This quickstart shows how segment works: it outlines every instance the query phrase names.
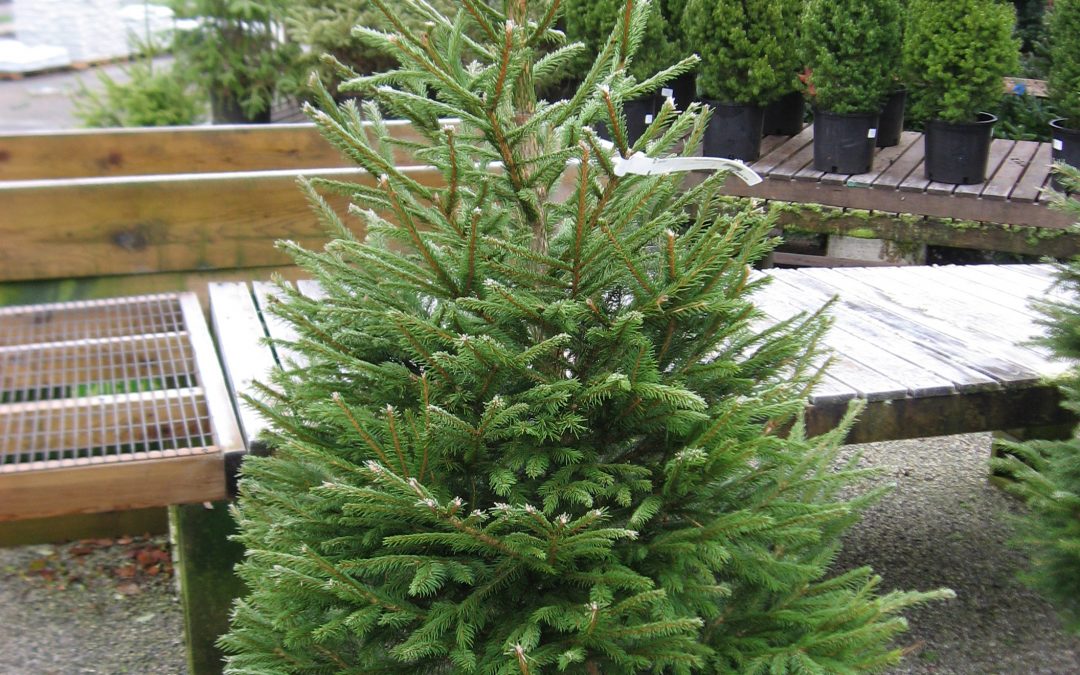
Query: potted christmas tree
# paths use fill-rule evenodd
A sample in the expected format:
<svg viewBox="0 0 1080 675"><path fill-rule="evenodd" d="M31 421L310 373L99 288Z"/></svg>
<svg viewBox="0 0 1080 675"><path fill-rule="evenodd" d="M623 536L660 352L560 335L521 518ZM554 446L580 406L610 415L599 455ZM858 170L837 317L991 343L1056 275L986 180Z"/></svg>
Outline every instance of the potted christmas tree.
<svg viewBox="0 0 1080 675"><path fill-rule="evenodd" d="M750 161L758 159L763 128L763 107L789 93L795 86L799 62L797 31L802 0L688 0L682 17L684 34L701 57L697 81L698 93L714 110L704 146L704 154Z"/></svg>
<svg viewBox="0 0 1080 675"><path fill-rule="evenodd" d="M1018 67L1018 41L1012 36L1016 13L1012 4L988 0L911 0L908 6L908 18L903 50L904 79L908 84L911 116L926 122L925 145L925 169L928 180L965 185L984 181L995 116L985 111L994 107L1002 95L1002 78Z"/></svg>
<svg viewBox="0 0 1080 675"><path fill-rule="evenodd" d="M176 0L177 14L197 19L197 28L176 32L173 47L177 67L206 91L211 102L213 122L219 123L269 122L271 106L276 95L282 92L281 83L296 82L295 71L300 53L299 46L285 39L281 22L285 5L284 0L257 3L234 0Z"/></svg>
<svg viewBox="0 0 1080 675"><path fill-rule="evenodd" d="M1048 82L1050 97L1056 111L1061 117L1050 122L1053 132L1053 158L1080 168L1080 0L1055 0L1049 15L1050 49L1051 62Z"/></svg>
<svg viewBox="0 0 1080 675"><path fill-rule="evenodd" d="M892 83L892 74L899 68L901 37L899 0L809 0L803 17L802 32L807 65L810 71L808 92L814 111L814 169L831 173L856 174L869 171L876 143L877 125L881 104Z"/></svg>
<svg viewBox="0 0 1080 675"><path fill-rule="evenodd" d="M563 0L567 40L584 43L586 50L579 57L579 68L584 71L605 47L612 36L611 30L619 16L626 8L626 0ZM640 37L641 43L628 65L629 73L640 81L644 81L653 75L676 64L684 57L681 39L673 40L674 31L663 11L663 3L654 1L646 4L650 11L648 20ZM636 140L653 120L665 98L657 92L651 91L623 103L631 142ZM669 87L668 91L674 99L674 89Z"/></svg>
<svg viewBox="0 0 1080 675"><path fill-rule="evenodd" d="M872 497L850 489L863 473L836 456L846 429L808 439L800 422L826 322L819 312L770 326L754 308L751 295L763 284L750 267L770 250L770 220L760 211L730 210L719 172L684 191L680 172L626 171L653 156L693 155L708 114L695 104L680 115L669 105L634 149L613 102L642 86L624 68L647 21L648 7L633 1L572 99L549 103L537 99L538 78L573 55L538 56L538 45L557 37L548 21L526 21L524 2L442 18L420 0L404 0L431 17L426 31L364 35L400 60L402 70L350 83L409 118L424 141L417 150L443 177L440 185L399 170L388 158L394 142L380 124L376 104L366 105L369 127L352 101L337 105L324 93L312 118L325 135L379 180L373 184L307 183L308 195L335 239L318 251L282 244L325 291L317 302L285 287L277 313L298 331L289 348L306 362L277 371L260 406L272 423L270 456L245 459L235 511L247 556L238 569L250 590L234 609L231 631L223 640L232 673L585 673L850 672L882 669L902 654L889 640L907 625L898 613L912 603L947 594L877 593L878 579L867 569L829 573L843 533ZM319 185L351 195L367 233L352 232L316 192ZM605 110L615 146L600 142L589 123ZM388 15L402 4L373 0Z"/></svg>

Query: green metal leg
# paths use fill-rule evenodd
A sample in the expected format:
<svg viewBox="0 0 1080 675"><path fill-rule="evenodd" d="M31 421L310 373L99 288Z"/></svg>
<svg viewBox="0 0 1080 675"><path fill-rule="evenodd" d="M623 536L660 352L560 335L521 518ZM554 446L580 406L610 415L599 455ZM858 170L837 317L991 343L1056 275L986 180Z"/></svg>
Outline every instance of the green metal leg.
<svg viewBox="0 0 1080 675"><path fill-rule="evenodd" d="M169 506L170 527L184 616L188 666L191 675L221 674L223 666L223 655L214 642L227 631L232 601L243 593L244 585L232 569L242 559L244 548L227 538L235 532L235 525L228 512L228 502L214 502L209 509L204 505Z"/></svg>

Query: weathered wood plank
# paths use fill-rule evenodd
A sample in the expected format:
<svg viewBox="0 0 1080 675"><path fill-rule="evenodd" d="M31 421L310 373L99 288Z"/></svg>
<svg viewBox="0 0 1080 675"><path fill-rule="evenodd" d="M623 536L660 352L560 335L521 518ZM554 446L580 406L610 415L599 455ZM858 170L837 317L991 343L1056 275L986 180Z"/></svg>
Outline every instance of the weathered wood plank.
<svg viewBox="0 0 1080 675"><path fill-rule="evenodd" d="M251 171L283 169L320 169L352 166L310 123L263 125L226 125L179 127L19 132L0 135L0 181L86 177L130 176L137 175ZM393 138L413 142L423 140L411 124L403 121L387 121L388 131ZM399 148L394 158L398 166L417 164L411 152Z"/></svg>
<svg viewBox="0 0 1080 675"><path fill-rule="evenodd" d="M1040 194L1040 190L1045 183L1050 171L1052 161L1051 156L1052 149L1049 143L1041 143L1010 195L1010 200L1014 202L1033 202L1037 200Z"/></svg>
<svg viewBox="0 0 1080 675"><path fill-rule="evenodd" d="M373 186L376 178L356 168L308 172L284 171L23 182L0 184L0 240L0 280L23 280L282 265L291 261L272 244L279 239L292 239L313 247L325 240L325 234L295 182L299 175L321 176ZM441 174L427 167L402 169L420 183L433 186L444 184ZM346 216L346 222L360 234L364 231L359 219ZM335 197L328 200L343 213L346 199Z"/></svg>
<svg viewBox="0 0 1080 675"><path fill-rule="evenodd" d="M813 130L812 125L808 125L798 134L789 138L770 152L764 155L750 165L753 169L764 177L768 177L777 166L812 142L813 136Z"/></svg>
<svg viewBox="0 0 1080 675"><path fill-rule="evenodd" d="M264 342L266 337L260 317L246 283L214 283L209 287L211 320L221 355L221 360L235 404L245 445L249 450L265 427L264 419L241 397L254 394L252 383L256 381L265 381L276 364L271 348Z"/></svg>
<svg viewBox="0 0 1080 675"><path fill-rule="evenodd" d="M878 177L873 180L873 187L881 189L897 189L914 170L921 165L924 157L924 144L922 134L906 131L902 133L900 146L905 146L904 152Z"/></svg>
<svg viewBox="0 0 1080 675"><path fill-rule="evenodd" d="M987 199L1007 199L1032 160L1039 146L1038 142L1030 141L1017 141L999 169L987 183L982 191L981 196Z"/></svg>
<svg viewBox="0 0 1080 675"><path fill-rule="evenodd" d="M980 196L998 174L1007 158L1011 155L1016 145L1016 141L1001 139L994 139L990 147L985 175L987 179L980 183L955 186L953 193L957 196L968 196L975 197Z"/></svg>
<svg viewBox="0 0 1080 675"><path fill-rule="evenodd" d="M294 326L275 314L271 308L272 304L280 299L282 295L280 288L275 283L263 282L253 282L252 287L258 310L266 327L267 333L270 338L281 343L289 343L297 341L300 337ZM305 356L283 344L275 343L271 345L278 364L284 367L290 362L301 368L308 362Z"/></svg>
<svg viewBox="0 0 1080 675"><path fill-rule="evenodd" d="M974 391L1000 388L1000 381L984 372L966 366L952 358L935 351L927 346L928 336L924 333L915 340L879 319L876 312L860 308L842 295L836 299L831 311L835 324L830 334L840 331L849 333L857 339L860 345L872 345L933 375L935 379L922 380L920 372L915 372L914 377L902 379L914 396L944 395L953 390L964 393ZM790 270L777 270L770 273L776 285L782 287L794 297L813 304L824 302L830 298L822 285L802 282L806 275L798 275ZM904 373L907 366L901 365L899 370L886 370L892 376ZM934 388L936 378L948 383L947 387ZM934 336L933 342L943 342L943 336Z"/></svg>
<svg viewBox="0 0 1080 675"><path fill-rule="evenodd" d="M223 454L215 448L208 448L201 452L178 456L133 461L78 465L17 473L0 473L0 522L82 513L102 512L219 500L226 496Z"/></svg>
<svg viewBox="0 0 1080 675"><path fill-rule="evenodd" d="M821 269L817 270L792 270L799 284L823 284L822 291L840 296L856 310L871 316L913 342L921 344L946 358L953 358L957 364L983 372L999 381L1004 386L1030 386L1041 381L1044 360L1032 353L1009 344L997 344L992 340L956 326L951 320L926 311L917 301L898 302L868 285L853 281L839 270Z"/></svg>
<svg viewBox="0 0 1080 675"><path fill-rule="evenodd" d="M876 150L870 172L848 176L837 174L827 174L822 177L822 181L829 183L845 184L849 187L869 187L877 181L903 157L914 143L922 137L914 132L903 132L897 145Z"/></svg>

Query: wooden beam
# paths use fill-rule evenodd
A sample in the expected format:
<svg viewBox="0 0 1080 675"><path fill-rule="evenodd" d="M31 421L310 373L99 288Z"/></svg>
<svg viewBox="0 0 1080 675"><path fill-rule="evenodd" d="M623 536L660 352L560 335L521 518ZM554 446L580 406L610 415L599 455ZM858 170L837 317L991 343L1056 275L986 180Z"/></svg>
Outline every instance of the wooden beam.
<svg viewBox="0 0 1080 675"><path fill-rule="evenodd" d="M312 248L322 245L327 237L295 182L300 175L319 176L373 186L376 178L359 169L330 169L315 171L280 171L48 181L28 181L0 184L0 241L0 281L25 280L288 265L292 260L273 246L277 239L292 239ZM402 171L424 185L437 186L444 183L441 173L429 167L408 167ZM343 216L360 236L364 231L358 218ZM347 199L331 197L331 203L343 214Z"/></svg>
<svg viewBox="0 0 1080 675"><path fill-rule="evenodd" d="M215 448L207 448L204 452L168 458L60 468L16 473L0 473L0 522L82 513L91 513L217 500L225 497L223 455Z"/></svg>
<svg viewBox="0 0 1080 675"><path fill-rule="evenodd" d="M786 204L778 204L778 222L785 230L847 236L855 236L932 245L1006 252L1034 256L1048 256L1061 259L1068 259L1080 253L1080 236L1072 231L1055 228L1021 227L929 217L919 218L898 214L861 211L854 213L812 205Z"/></svg>
<svg viewBox="0 0 1080 675"><path fill-rule="evenodd" d="M342 158L341 153L322 137L312 123L294 124L189 126L185 127L113 129L18 132L0 135L0 181L88 177L110 177L159 174L226 172L284 169L309 169L353 166L352 162ZM407 121L391 120L386 123L391 137L409 142L422 141L421 137ZM409 149L400 148L394 153L397 165L417 164Z"/></svg>

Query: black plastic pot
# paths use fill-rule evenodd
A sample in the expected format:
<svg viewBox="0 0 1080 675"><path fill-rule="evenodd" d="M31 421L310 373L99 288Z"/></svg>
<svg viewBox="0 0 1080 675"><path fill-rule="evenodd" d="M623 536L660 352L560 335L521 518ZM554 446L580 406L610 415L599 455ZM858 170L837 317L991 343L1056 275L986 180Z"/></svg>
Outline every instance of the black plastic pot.
<svg viewBox="0 0 1080 675"><path fill-rule="evenodd" d="M764 107L763 135L767 136L772 135L792 136L800 133L803 127L805 112L805 100L803 94L797 90L785 95Z"/></svg>
<svg viewBox="0 0 1080 675"><path fill-rule="evenodd" d="M673 98L677 110L685 110L689 104L693 101L696 94L696 74L691 72L682 75L665 85L656 96L655 108L657 113L666 98Z"/></svg>
<svg viewBox="0 0 1080 675"><path fill-rule="evenodd" d="M654 101L652 97L629 101L624 103L623 110L626 121L628 137L627 141L629 145L633 145L652 122L654 114ZM601 122L596 129L599 136L609 141L613 139L605 123Z"/></svg>
<svg viewBox="0 0 1080 675"><path fill-rule="evenodd" d="M1065 118L1059 118L1051 121L1052 133L1052 157L1055 162L1060 161L1080 169L1080 129L1065 127ZM1053 187L1062 192L1066 191L1064 186L1054 174L1052 180Z"/></svg>
<svg viewBox="0 0 1080 675"><path fill-rule="evenodd" d="M732 103L704 100L714 110L704 135L703 152L705 156L754 161L759 158L763 124L763 109L758 105Z"/></svg>
<svg viewBox="0 0 1080 675"><path fill-rule="evenodd" d="M974 184L984 182L993 127L998 118L990 113L978 113L978 120L970 123L952 123L934 119L927 123L925 133L925 177L932 181L954 184Z"/></svg>
<svg viewBox="0 0 1080 675"><path fill-rule="evenodd" d="M876 140L878 113L860 113L842 114L816 110L814 117L813 167L817 170L829 173L850 174L858 174L868 172L872 164Z"/></svg>
<svg viewBox="0 0 1080 675"><path fill-rule="evenodd" d="M212 123L216 125L221 124L266 124L271 122L271 112L269 106L263 111L250 118L246 115L236 98L231 93L211 91L210 95L212 118Z"/></svg>
<svg viewBox="0 0 1080 675"><path fill-rule="evenodd" d="M886 99L879 116L876 147L880 148L891 147L898 144L903 130L906 95L906 89L901 89L891 93Z"/></svg>

